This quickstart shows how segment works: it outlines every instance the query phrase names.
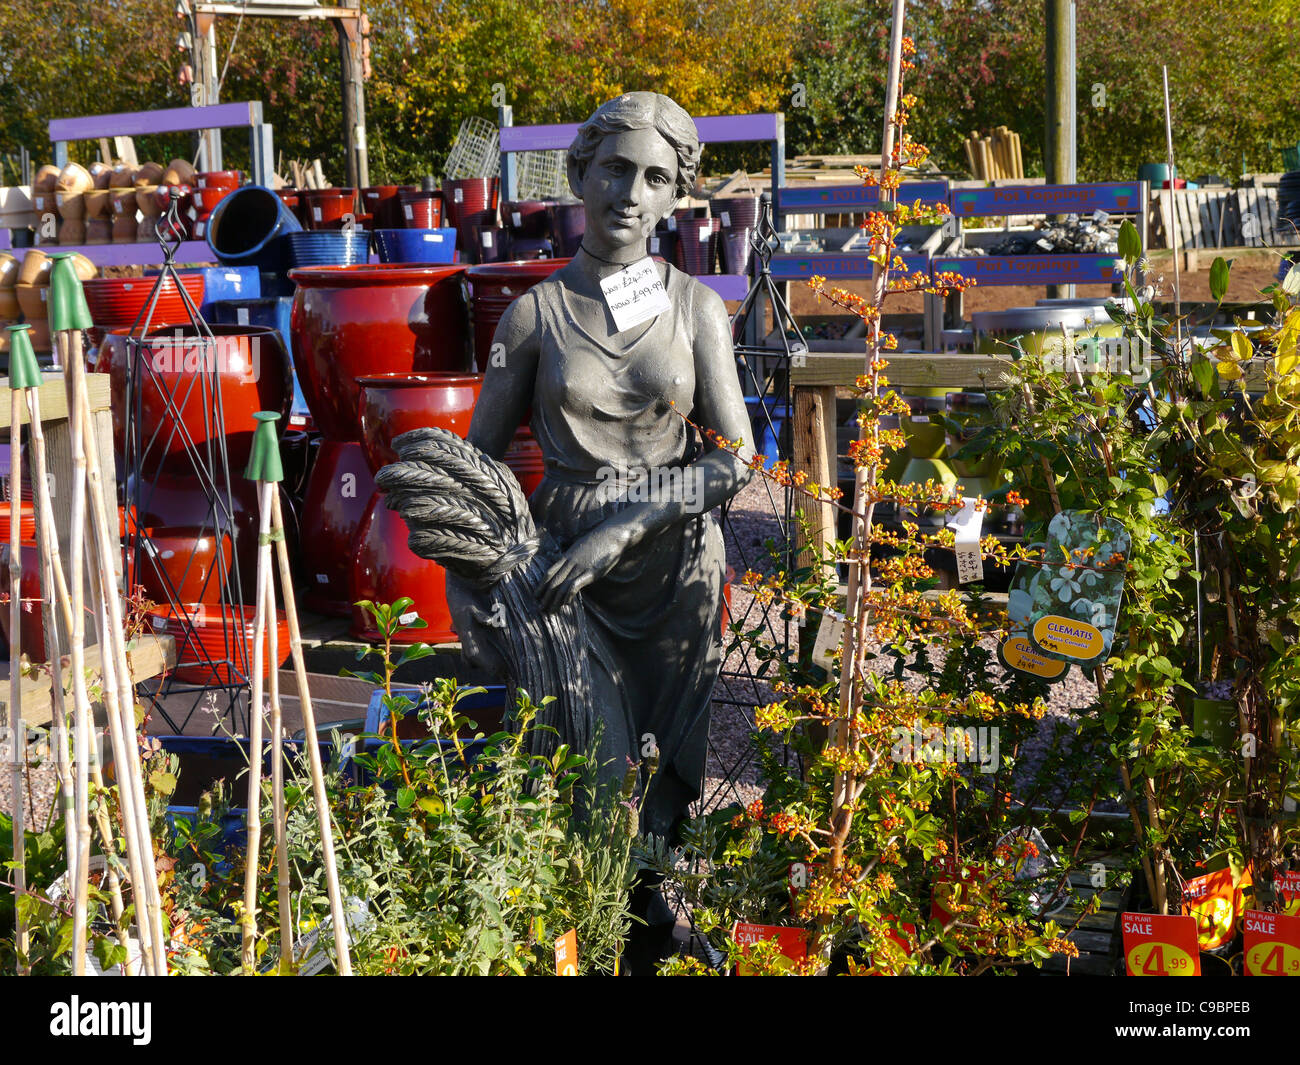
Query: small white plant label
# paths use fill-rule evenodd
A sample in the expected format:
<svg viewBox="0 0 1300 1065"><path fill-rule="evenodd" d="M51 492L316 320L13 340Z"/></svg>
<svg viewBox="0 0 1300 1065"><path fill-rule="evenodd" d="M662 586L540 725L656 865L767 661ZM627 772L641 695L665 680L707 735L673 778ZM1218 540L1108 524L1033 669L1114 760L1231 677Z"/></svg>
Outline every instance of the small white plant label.
<svg viewBox="0 0 1300 1065"><path fill-rule="evenodd" d="M958 583L962 584L980 581L984 578L980 542L984 510L976 508L976 499L963 497L963 508L948 519L947 524L956 531L955 543Z"/></svg>

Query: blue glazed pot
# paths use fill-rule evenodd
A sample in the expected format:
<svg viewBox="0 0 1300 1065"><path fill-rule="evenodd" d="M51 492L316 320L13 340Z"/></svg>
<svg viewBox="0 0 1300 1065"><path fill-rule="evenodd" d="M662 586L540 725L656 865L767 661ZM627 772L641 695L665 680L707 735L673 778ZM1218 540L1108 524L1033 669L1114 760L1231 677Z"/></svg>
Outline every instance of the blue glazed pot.
<svg viewBox="0 0 1300 1065"><path fill-rule="evenodd" d="M206 241L218 261L225 264L250 265L265 271L283 271L285 264L280 257L284 245L276 239L290 233L300 232L302 227L294 214L273 191L263 186L249 185L232 192L221 200L213 210L208 221Z"/></svg>
<svg viewBox="0 0 1300 1065"><path fill-rule="evenodd" d="M374 233L376 249L381 263L415 263L448 264L454 261L457 231L453 228L425 229L377 229Z"/></svg>
<svg viewBox="0 0 1300 1065"><path fill-rule="evenodd" d="M363 230L348 232L341 230L316 230L289 233L286 238L288 245L289 268L312 266L366 264L369 260L370 232Z"/></svg>

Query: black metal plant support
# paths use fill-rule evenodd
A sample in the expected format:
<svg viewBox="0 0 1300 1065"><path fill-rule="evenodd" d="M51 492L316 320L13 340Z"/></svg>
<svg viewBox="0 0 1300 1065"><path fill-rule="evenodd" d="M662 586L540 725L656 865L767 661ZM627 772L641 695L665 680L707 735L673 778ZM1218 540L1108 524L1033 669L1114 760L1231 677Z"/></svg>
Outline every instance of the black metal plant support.
<svg viewBox="0 0 1300 1065"><path fill-rule="evenodd" d="M167 595L154 627L165 627L176 638L177 656L195 662L203 674L220 682L207 685L178 680L174 671L139 688L171 729L180 733L201 704L215 698L215 709L240 731L240 693L248 687L248 648L223 625L219 650L198 638L204 609L181 602L178 587L163 564L146 521L163 478L188 477L207 502L205 515L193 529L196 545L210 535L215 543L215 570L207 575L200 592L206 600L213 580L219 585L219 604L208 604L234 620L242 634L253 608L244 608L231 470L226 447L218 354L215 336L185 288L175 265L175 255L185 236L179 217L180 192L172 187L167 209L154 227L165 259L149 296L127 337L127 399L124 466L124 500L137 518L127 536L139 572L151 573ZM170 364L159 358L153 327L158 301L169 284L176 287L188 320L170 331ZM161 400L166 417L151 433L146 432L143 411L146 392ZM197 443L186 428L181 413L201 408L205 440ZM185 474L167 471L167 456L178 444L184 457ZM184 562L179 583L184 584L199 561L196 548ZM174 372L178 352L184 352L180 372ZM229 562L222 542L229 537Z"/></svg>

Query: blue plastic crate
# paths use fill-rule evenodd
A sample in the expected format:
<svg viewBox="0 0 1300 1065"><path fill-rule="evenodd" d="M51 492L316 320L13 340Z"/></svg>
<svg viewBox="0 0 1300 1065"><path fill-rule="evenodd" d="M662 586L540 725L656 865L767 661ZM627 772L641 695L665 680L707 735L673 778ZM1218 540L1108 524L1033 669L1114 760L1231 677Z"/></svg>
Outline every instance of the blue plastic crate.
<svg viewBox="0 0 1300 1065"><path fill-rule="evenodd" d="M200 307L206 318L211 304L230 299L254 299L261 296L261 278L259 270L254 266L233 266L222 266L184 268L177 272L186 275L201 275L204 279L203 295Z"/></svg>

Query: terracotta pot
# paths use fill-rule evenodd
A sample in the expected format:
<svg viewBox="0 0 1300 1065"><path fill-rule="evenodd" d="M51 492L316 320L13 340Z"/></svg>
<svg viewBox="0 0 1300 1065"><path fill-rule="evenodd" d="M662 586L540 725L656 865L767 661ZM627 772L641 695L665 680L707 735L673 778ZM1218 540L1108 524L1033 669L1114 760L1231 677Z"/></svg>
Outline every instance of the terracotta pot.
<svg viewBox="0 0 1300 1065"><path fill-rule="evenodd" d="M135 190L131 189L122 189L110 190L110 197L111 211L114 217L129 217L134 223L138 209Z"/></svg>
<svg viewBox="0 0 1300 1065"><path fill-rule="evenodd" d="M481 373L486 371L496 327L508 306L523 293L568 263L569 259L549 259L486 264L469 268L466 273L471 289L471 303L474 337L475 362Z"/></svg>
<svg viewBox="0 0 1300 1065"><path fill-rule="evenodd" d="M133 184L137 188L157 186L161 182L164 172L164 168L156 162L147 162L136 170L133 179Z"/></svg>
<svg viewBox="0 0 1300 1065"><path fill-rule="evenodd" d="M396 373L358 377L356 382L362 389L360 417L363 449L372 474L399 460L391 441L400 434L417 428L434 427L446 429L463 437L467 435L483 380L482 375L447 373Z"/></svg>
<svg viewBox="0 0 1300 1065"><path fill-rule="evenodd" d="M48 293L48 286L39 286L20 284L14 288L15 295L23 316L28 322L43 321L47 318L48 312L46 301Z"/></svg>
<svg viewBox="0 0 1300 1065"><path fill-rule="evenodd" d="M56 191L54 195L57 212L60 218L64 220L83 220L86 213L85 192L72 192Z"/></svg>
<svg viewBox="0 0 1300 1065"><path fill-rule="evenodd" d="M113 172L113 167L100 161L95 161L88 168L94 184L94 189L105 189L109 188Z"/></svg>
<svg viewBox="0 0 1300 1065"><path fill-rule="evenodd" d="M0 287L12 287L19 279L20 267L18 259L8 252L0 252Z"/></svg>
<svg viewBox="0 0 1300 1065"><path fill-rule="evenodd" d="M330 439L360 441L358 374L401 372L462 371L468 367L467 319L463 289L463 268L458 266L407 266L383 264L375 265L306 267L292 270L288 276L297 284L291 315L291 333L299 382L318 430Z"/></svg>
<svg viewBox="0 0 1300 1065"><path fill-rule="evenodd" d="M195 185L196 172L191 164L186 159L178 158L171 161L162 175L161 184L168 185L186 185L191 186Z"/></svg>
<svg viewBox="0 0 1300 1065"><path fill-rule="evenodd" d="M108 216L111 210L112 191L106 188L98 188L87 192L84 196L85 217L87 221Z"/></svg>
<svg viewBox="0 0 1300 1065"><path fill-rule="evenodd" d="M130 215L120 214L113 215L111 223L111 237L113 243L135 243L138 230L138 225L135 215L134 207Z"/></svg>
<svg viewBox="0 0 1300 1065"><path fill-rule="evenodd" d="M98 266L88 257L80 253L72 253L71 261L78 276L83 283L96 277L99 272Z"/></svg>
<svg viewBox="0 0 1300 1065"><path fill-rule="evenodd" d="M17 321L21 312L14 287L0 287L0 323L11 323Z"/></svg>
<svg viewBox="0 0 1300 1065"><path fill-rule="evenodd" d="M145 216L139 220L136 226L135 242L140 243L157 243L157 224L158 218L154 216Z"/></svg>
<svg viewBox="0 0 1300 1065"><path fill-rule="evenodd" d="M223 577L231 572L232 544L229 533L215 534L210 527L150 527L145 530L146 538L135 577L147 596L156 603L164 605L173 602L219 604L222 598Z"/></svg>
<svg viewBox="0 0 1300 1065"><path fill-rule="evenodd" d="M16 283L28 285L48 284L49 271L52 265L48 256L36 249L29 249L25 254L19 272Z"/></svg>
<svg viewBox="0 0 1300 1065"><path fill-rule="evenodd" d="M136 190L136 205L140 212L147 217L161 215L164 210L158 202L157 193L158 185L148 185L142 186L137 183Z"/></svg>
<svg viewBox="0 0 1300 1065"><path fill-rule="evenodd" d="M136 169L124 164L116 164L113 169L109 181L109 187L115 189L133 188Z"/></svg>
<svg viewBox="0 0 1300 1065"><path fill-rule="evenodd" d="M20 595L21 599L20 650L33 662L46 662L48 658L45 648L45 639L40 582L40 555L38 546L33 540L20 544ZM0 546L0 577L8 590L11 573L10 542L6 539ZM6 601L0 613L0 628L7 642L12 645L13 635L11 630L9 605Z"/></svg>
<svg viewBox="0 0 1300 1065"><path fill-rule="evenodd" d="M179 325L151 331L137 354L136 371L142 375L138 413L140 438L148 444L143 468L187 475L194 471L187 445L203 450L209 442L224 438L230 471L243 471L250 457L256 411L278 411L286 420L292 399L292 384L288 359L277 330L251 326L210 326L216 345L206 345L191 325ZM115 435L119 453L124 453L129 347L123 332L117 331L105 336L112 386ZM214 394L213 374L220 382L220 407Z"/></svg>
<svg viewBox="0 0 1300 1065"><path fill-rule="evenodd" d="M409 530L400 516L386 507L381 493L375 492L358 529L350 568L350 601L366 600L388 603L406 595L413 600L412 608L427 624L428 628L408 630L393 641L400 644L453 642L456 638L445 597L445 570L438 564L415 555L408 546ZM351 633L358 638L370 642L379 642L382 638L362 609L354 606L350 608L352 620Z"/></svg>
<svg viewBox="0 0 1300 1065"><path fill-rule="evenodd" d="M47 320L43 318L29 320L31 327L29 334L34 350L39 353L49 353L53 351L52 337Z"/></svg>
<svg viewBox="0 0 1300 1065"><path fill-rule="evenodd" d="M58 230L58 244L72 246L84 244L86 240L86 223L81 219L65 218L60 224Z"/></svg>
<svg viewBox="0 0 1300 1065"><path fill-rule="evenodd" d="M227 685L245 682L252 676L255 610L253 606L208 608L199 603L178 612L168 608L159 608L149 612L150 624L154 632L174 636L177 648L177 664L173 675L179 681L201 685ZM284 611L278 609L276 616L278 663L269 662L269 633L263 632L263 677L269 677L271 669L283 665L290 655L288 622Z"/></svg>
<svg viewBox="0 0 1300 1065"><path fill-rule="evenodd" d="M111 240L112 223L106 218L93 218L87 220L86 227L85 244L90 245L108 244Z"/></svg>
<svg viewBox="0 0 1300 1065"><path fill-rule="evenodd" d="M39 168L33 178L32 187L33 192L53 192L58 182L61 170L52 164L46 164Z"/></svg>
<svg viewBox="0 0 1300 1065"><path fill-rule="evenodd" d="M305 606L316 613L345 617L351 614L349 575L353 565L352 552L358 528L376 488L361 446L357 443L326 439L321 442L307 482L302 509L303 526L311 532L303 539L301 549L306 583Z"/></svg>

